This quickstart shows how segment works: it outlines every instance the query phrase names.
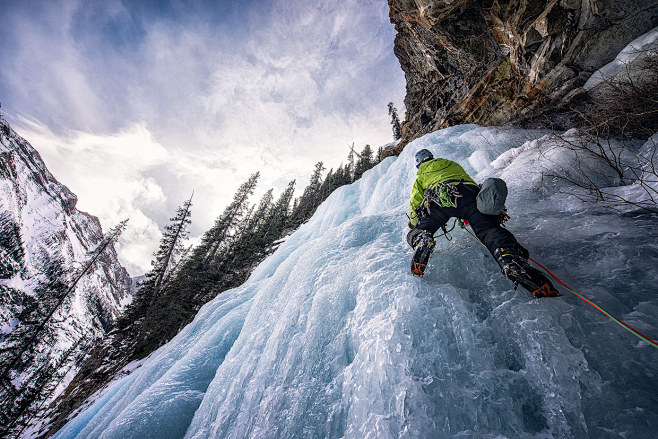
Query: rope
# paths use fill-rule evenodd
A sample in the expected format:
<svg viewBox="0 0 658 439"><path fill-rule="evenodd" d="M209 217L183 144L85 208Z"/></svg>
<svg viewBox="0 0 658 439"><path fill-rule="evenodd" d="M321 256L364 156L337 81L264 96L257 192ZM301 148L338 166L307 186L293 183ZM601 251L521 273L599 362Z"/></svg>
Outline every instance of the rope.
<svg viewBox="0 0 658 439"><path fill-rule="evenodd" d="M611 314L593 302L582 296L572 289L559 279L543 265L531 258L527 258L541 268L570 292L593 307L607 316L621 326L639 338L645 341L658 349L658 343L650 338L646 336L620 319Z"/></svg>
<svg viewBox="0 0 658 439"><path fill-rule="evenodd" d="M571 293L590 305L633 334L658 349L658 343L652 339L643 334L620 319L611 314L593 302L582 296L563 282L544 266L533 259L529 257L528 259L541 268ZM471 232L462 225L462 228L474 238L479 243L486 248L486 246Z"/></svg>

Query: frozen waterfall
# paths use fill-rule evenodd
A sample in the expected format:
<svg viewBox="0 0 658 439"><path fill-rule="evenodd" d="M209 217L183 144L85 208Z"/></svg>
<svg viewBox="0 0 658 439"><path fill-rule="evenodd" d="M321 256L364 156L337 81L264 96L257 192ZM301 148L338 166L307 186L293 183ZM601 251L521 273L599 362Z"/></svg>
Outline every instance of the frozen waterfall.
<svg viewBox="0 0 658 439"><path fill-rule="evenodd" d="M501 176L511 189L507 205L513 218L506 225L537 259L571 286L649 336L658 336L658 218L645 215L608 213L563 193L564 180L548 177L556 166L568 167L572 156L553 147L547 132L462 125L429 134L409 144L399 158L388 158L353 184L336 190L320 207L314 216L257 268L244 286L225 292L203 307L193 322L128 376L116 381L64 427L56 438L453 438L651 438L658 432L658 350L639 340L572 295L539 301L504 278L486 249L461 230L452 231L452 241L440 238L424 279L409 276L410 249L406 243L408 198L415 176L414 153L422 147L460 163L478 182L489 176Z"/></svg>

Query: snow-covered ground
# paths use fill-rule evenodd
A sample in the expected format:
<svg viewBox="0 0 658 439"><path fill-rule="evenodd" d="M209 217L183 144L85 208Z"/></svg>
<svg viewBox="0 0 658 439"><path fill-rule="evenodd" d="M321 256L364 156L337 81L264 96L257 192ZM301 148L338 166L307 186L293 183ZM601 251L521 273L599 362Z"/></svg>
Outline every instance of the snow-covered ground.
<svg viewBox="0 0 658 439"><path fill-rule="evenodd" d="M488 438L651 438L658 429L658 350L628 332L565 290L565 297L536 300L527 292L513 289L486 250L463 231L455 230L452 241L439 239L424 279L409 275L410 248L406 244L408 198L415 176L414 153L423 147L460 163L478 180L499 175L509 183L509 228L534 256L574 289L651 337L658 338L658 220L655 216L612 213L596 209L562 193L565 181L541 176L573 165L573 155L555 148L554 138L537 131L485 128L465 124L429 134L407 146L399 158L388 158L355 183L338 189L322 204L313 218L285 241L276 252L259 265L245 285L222 294L202 308L193 322L128 376L119 381L57 434L56 438L401 438L481 437Z"/></svg>

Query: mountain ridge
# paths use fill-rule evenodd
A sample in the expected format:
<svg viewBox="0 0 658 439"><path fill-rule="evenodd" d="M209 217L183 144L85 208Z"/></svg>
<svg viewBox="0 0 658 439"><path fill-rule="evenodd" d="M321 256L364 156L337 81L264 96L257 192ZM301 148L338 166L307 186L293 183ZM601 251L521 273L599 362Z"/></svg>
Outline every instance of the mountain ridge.
<svg viewBox="0 0 658 439"><path fill-rule="evenodd" d="M19 421L19 414L33 409L61 391L60 384L65 377L86 354L85 350L108 331L119 316L129 292L130 278L119 262L111 242L97 260L71 288L76 273L88 260L89 256L105 239L98 217L76 210L77 196L51 174L37 151L11 128L0 113L0 214L2 229L0 247L0 288L3 294L0 309L2 336L0 347L3 363L2 411L13 423ZM48 390L32 396L27 386L37 386ZM48 366L57 369L48 371Z"/></svg>

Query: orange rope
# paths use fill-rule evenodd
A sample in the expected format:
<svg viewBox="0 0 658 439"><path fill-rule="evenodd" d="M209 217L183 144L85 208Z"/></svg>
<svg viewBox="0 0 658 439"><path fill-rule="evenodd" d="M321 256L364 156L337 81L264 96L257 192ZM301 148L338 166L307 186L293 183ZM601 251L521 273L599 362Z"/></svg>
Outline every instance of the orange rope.
<svg viewBox="0 0 658 439"><path fill-rule="evenodd" d="M541 264L531 258L527 258L548 273L552 277L569 291L573 294L610 318L621 326L628 330L635 335L640 338L657 348L658 348L658 343L652 339L646 336L634 328L624 322L620 319L614 316L603 309L591 301L584 297L579 294L555 276L554 274Z"/></svg>

